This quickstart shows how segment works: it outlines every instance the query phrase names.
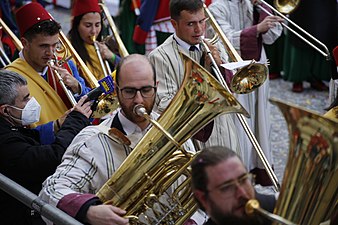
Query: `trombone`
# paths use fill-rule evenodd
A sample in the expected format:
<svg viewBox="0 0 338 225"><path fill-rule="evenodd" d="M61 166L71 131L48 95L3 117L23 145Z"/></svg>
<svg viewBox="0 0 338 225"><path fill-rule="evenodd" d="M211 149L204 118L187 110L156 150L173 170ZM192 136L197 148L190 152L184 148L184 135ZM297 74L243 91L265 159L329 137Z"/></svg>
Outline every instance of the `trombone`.
<svg viewBox="0 0 338 225"><path fill-rule="evenodd" d="M0 29L4 30L9 36L13 42L16 47L19 51L23 49L23 46L21 42L17 37L10 29L2 19L0 17ZM10 64L11 62L11 61L6 54L3 48L3 46L1 46L0 49L0 54L1 54L0 58L0 62L3 66L4 67Z"/></svg>
<svg viewBox="0 0 338 225"><path fill-rule="evenodd" d="M129 55L129 54L120 36L116 26L110 14L108 9L105 5L104 0L101 0L99 4L105 16L114 36L119 48L119 53L121 57L125 57Z"/></svg>
<svg viewBox="0 0 338 225"><path fill-rule="evenodd" d="M108 60L103 60L102 56L101 55L99 47L96 41L96 37L95 36L91 36L91 40L92 39L95 51L99 60L100 65L104 74L104 78L105 77L111 74L111 70L109 65L107 61Z"/></svg>
<svg viewBox="0 0 338 225"><path fill-rule="evenodd" d="M2 42L0 40L0 54L1 54L0 58L0 62L2 66L3 67L4 67L10 64L11 62L11 61L8 57L3 48Z"/></svg>
<svg viewBox="0 0 338 225"><path fill-rule="evenodd" d="M59 82L61 86L72 106L74 106L78 103L77 102L71 91L72 90L69 90L64 82L62 77L61 76L58 72L57 70L51 68L51 66L55 65L59 67L63 65L62 64L70 59L72 57L65 58L67 59L63 59L59 61L58 62L58 57L56 53L54 53L54 59L52 59L48 62L48 66L49 66L54 76L56 76L56 77Z"/></svg>
<svg viewBox="0 0 338 225"><path fill-rule="evenodd" d="M271 16L273 15L258 3L260 3L264 4L281 17L287 21L295 27L309 38L311 39L319 45L325 50L323 51L308 40L306 39L298 33L293 29L288 26L284 23L281 23L282 27L283 26L290 31L309 45L316 50L326 58L326 60L330 60L330 53L327 47L321 42L313 36L299 26L276 9L263 0L258 0L256 6L263 11L269 15ZM299 1L293 2L295 1L286 1L285 5L280 4L277 0L274 1L277 6L283 13L288 14L294 10L297 6L299 2Z"/></svg>
<svg viewBox="0 0 338 225"><path fill-rule="evenodd" d="M265 155L262 149L253 133L243 115L237 113L236 115L253 146L262 162L264 167L276 190L279 191L280 186L277 177L269 164ZM260 64L252 63L246 67L242 68L240 72L235 74L234 77L235 78L246 82L239 81L238 85L233 85L235 93L237 89L241 90L241 94L245 90L248 85L245 76L248 77L247 73L252 76L261 76L257 73L263 73L263 79L259 79L262 84L265 80L267 76L267 71L266 66ZM212 26L216 30L224 45L229 55L233 60L238 62L243 61L237 52L226 37L219 26L209 10L205 4L204 3L204 7L205 11L208 16ZM231 92L220 71L208 47L203 40L201 42L206 50L208 55L212 62L212 67L218 79L224 88L231 93ZM250 88L247 93L253 90ZM240 86L243 84L245 86ZM254 86L258 85L251 85Z"/></svg>
<svg viewBox="0 0 338 225"><path fill-rule="evenodd" d="M23 49L23 46L21 42L17 37L10 29L2 19L0 17L0 23L1 29L2 29L9 35L13 42L16 47L19 51Z"/></svg>

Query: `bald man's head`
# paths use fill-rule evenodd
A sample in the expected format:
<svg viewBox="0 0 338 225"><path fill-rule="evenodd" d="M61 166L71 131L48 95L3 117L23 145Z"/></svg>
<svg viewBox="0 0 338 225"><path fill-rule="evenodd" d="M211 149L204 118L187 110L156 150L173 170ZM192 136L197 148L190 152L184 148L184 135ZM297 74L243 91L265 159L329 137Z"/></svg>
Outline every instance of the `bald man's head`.
<svg viewBox="0 0 338 225"><path fill-rule="evenodd" d="M154 86L156 83L156 76L154 67L152 65L147 57L143 55L139 54L131 54L121 60L117 66L116 71L116 82L118 86L119 84L120 76L123 76L123 70L125 66L137 64L138 66L142 66L151 67L151 70L153 74L154 82ZM121 73L122 70L122 75Z"/></svg>

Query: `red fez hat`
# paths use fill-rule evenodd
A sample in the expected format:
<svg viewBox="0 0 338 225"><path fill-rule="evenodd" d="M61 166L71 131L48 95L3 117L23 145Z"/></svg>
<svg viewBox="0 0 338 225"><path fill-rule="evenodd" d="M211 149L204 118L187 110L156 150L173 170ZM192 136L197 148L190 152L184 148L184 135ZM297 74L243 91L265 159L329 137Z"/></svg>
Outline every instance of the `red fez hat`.
<svg viewBox="0 0 338 225"><path fill-rule="evenodd" d="M96 12L100 13L100 7L98 3L98 0L75 0L75 2L73 6L72 16L76 17L77 16L91 12Z"/></svg>
<svg viewBox="0 0 338 225"><path fill-rule="evenodd" d="M38 3L33 2L25 5L18 9L18 10L16 14L16 19L20 32L21 36L23 36L27 30L28 30L33 26L38 23L47 20L53 20L49 13Z"/></svg>

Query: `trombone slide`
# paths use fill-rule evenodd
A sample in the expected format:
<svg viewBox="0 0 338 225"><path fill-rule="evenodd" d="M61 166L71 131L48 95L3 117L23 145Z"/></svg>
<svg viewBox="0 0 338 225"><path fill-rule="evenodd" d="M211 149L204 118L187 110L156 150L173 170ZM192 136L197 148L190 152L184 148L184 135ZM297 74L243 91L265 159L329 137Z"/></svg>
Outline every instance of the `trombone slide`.
<svg viewBox="0 0 338 225"><path fill-rule="evenodd" d="M55 70L51 68L51 72L52 70L54 77L55 75L62 88L67 96L67 97L72 105L73 106L77 104L77 102L74 97L72 92L68 89L63 80L60 74ZM54 64L51 60L48 64L50 65L50 66Z"/></svg>
<svg viewBox="0 0 338 225"><path fill-rule="evenodd" d="M288 26L284 23L281 23L281 25L290 31L309 45L316 50L326 58L326 60L330 60L330 53L327 47L321 42L313 36L299 26L291 20L285 16L273 7L267 3L263 0L259 0L259 2L265 5L281 17L294 26L310 38L315 42L321 46L325 51L325 52L320 49L308 40L306 39L298 33L293 29ZM273 16L273 14L272 14L263 7L261 5L257 4L256 6L261 10L268 14L269 16Z"/></svg>
<svg viewBox="0 0 338 225"><path fill-rule="evenodd" d="M268 175L272 182L274 186L276 191L279 191L280 187L277 177L271 167L265 155L256 138L250 128L247 122L242 114L236 113L236 115L249 139L263 164L263 165L266 170ZM206 50L208 56L211 60L212 64L212 68L217 78L225 89L230 93L232 93L231 92L222 75L210 51L210 50L204 41L200 41Z"/></svg>
<svg viewBox="0 0 338 225"><path fill-rule="evenodd" d="M93 43L95 50L96 53L103 72L104 73L104 77L108 76L109 75L107 71L107 68L109 68L108 62L105 59L104 61L101 55L100 50L97 43L95 39L95 36L91 37L93 38Z"/></svg>

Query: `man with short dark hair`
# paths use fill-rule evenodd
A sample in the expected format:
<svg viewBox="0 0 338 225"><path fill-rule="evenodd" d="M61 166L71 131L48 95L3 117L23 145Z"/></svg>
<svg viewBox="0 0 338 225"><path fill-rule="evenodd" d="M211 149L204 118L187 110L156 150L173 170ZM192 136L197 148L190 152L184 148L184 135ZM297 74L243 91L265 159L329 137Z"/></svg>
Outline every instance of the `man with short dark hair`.
<svg viewBox="0 0 338 225"><path fill-rule="evenodd" d="M16 18L20 32L23 48L19 54L19 58L6 67L6 69L17 72L26 78L28 82L28 87L31 93L37 100L41 104L42 110L41 116L38 124L44 124L51 121L56 121L62 124L63 119L58 119L63 116L66 111L72 107L72 106L66 94L54 73L55 69L59 73L62 78L65 85L66 85L77 100L82 96L88 93L90 89L86 87L84 80L80 76L73 62L64 63L63 67L55 66L48 66L48 62L55 58L56 48L59 43L59 34L61 27L39 3L30 3L20 8L16 13Z"/></svg>
<svg viewBox="0 0 338 225"><path fill-rule="evenodd" d="M26 128L29 125L38 121L41 107L35 98L30 96L26 79L17 73L12 71L0 70L0 173L15 181L37 195L41 189L42 183L49 175L53 173L57 166L61 161L62 156L68 146L77 133L83 128L89 124L89 117L91 113L90 102L84 103L86 96L82 97L69 114L55 136L55 140L49 144L43 144L38 130ZM1 224L5 225L16 224L42 224L41 216L4 192L0 191L0 216Z"/></svg>
<svg viewBox="0 0 338 225"><path fill-rule="evenodd" d="M261 207L271 212L273 211L275 203L275 196L271 195L264 195L256 193L253 186L253 175L249 173L236 153L227 148L218 146L207 148L198 153L197 157L192 161L192 184L194 195L201 209L205 211L210 218L206 224L209 225L215 224L219 225L234 224L269 224L265 219L257 217L248 217L245 213L245 205L248 200L255 198L259 200Z"/></svg>
<svg viewBox="0 0 338 225"><path fill-rule="evenodd" d="M184 68L183 61L180 56L180 52L184 52L198 62L208 70L211 71L210 64L210 58L204 53L204 49L200 43L204 36L206 23L207 19L204 12L203 3L201 0L170 0L170 6L171 21L176 32L168 38L163 44L159 46L149 54L149 59L154 66L159 79L158 89L156 99L155 110L160 113L164 111L179 89L184 78ZM205 135L196 139L206 143L206 146L219 145L228 147L240 152L239 141L235 125L233 119L233 115L223 115L215 118L214 125L210 124L205 127ZM218 43L214 46L206 42L218 66L222 63L227 62L227 55L222 47Z"/></svg>

